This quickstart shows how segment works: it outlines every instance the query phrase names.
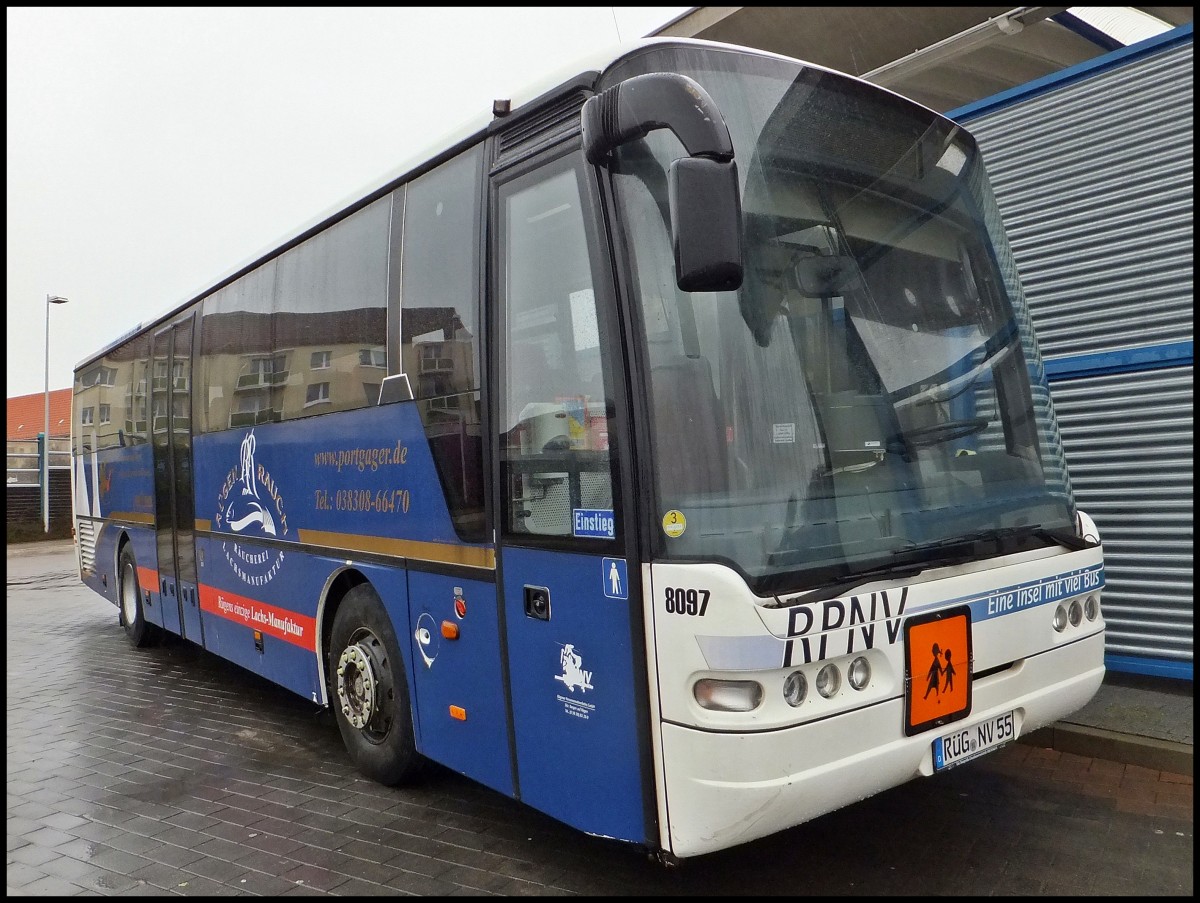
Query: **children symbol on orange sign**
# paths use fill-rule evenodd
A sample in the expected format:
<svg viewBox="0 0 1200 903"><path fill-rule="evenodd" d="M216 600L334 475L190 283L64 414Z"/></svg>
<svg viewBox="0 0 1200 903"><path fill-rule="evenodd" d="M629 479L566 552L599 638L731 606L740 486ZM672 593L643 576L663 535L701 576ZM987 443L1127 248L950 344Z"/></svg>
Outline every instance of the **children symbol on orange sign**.
<svg viewBox="0 0 1200 903"><path fill-rule="evenodd" d="M935 642L932 646L933 661L929 669L927 679L927 688L922 699L926 699L931 691L940 696L939 686L942 669L940 658L941 651L939 645Z"/></svg>
<svg viewBox="0 0 1200 903"><path fill-rule="evenodd" d="M947 647L944 653L945 657L945 664L942 669L945 680L942 690L948 692L953 691L953 680L955 673L955 669L952 663L952 650Z"/></svg>
<svg viewBox="0 0 1200 903"><path fill-rule="evenodd" d="M956 670L952 662L952 650L948 648L944 650L945 664L941 664L940 657L943 653L938 644L934 643L932 647L933 660L928 671L927 680L927 688L922 699L926 699L931 691L937 694L939 705L941 692L952 692L954 688L953 680ZM944 675L945 681L940 680Z"/></svg>

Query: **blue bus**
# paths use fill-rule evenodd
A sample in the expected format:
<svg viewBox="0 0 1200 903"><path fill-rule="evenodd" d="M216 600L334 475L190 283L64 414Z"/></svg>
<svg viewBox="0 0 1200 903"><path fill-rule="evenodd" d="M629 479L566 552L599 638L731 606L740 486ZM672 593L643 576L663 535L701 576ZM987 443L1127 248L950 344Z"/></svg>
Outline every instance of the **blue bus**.
<svg viewBox="0 0 1200 903"><path fill-rule="evenodd" d="M73 506L81 580L112 603L133 647L171 633L333 711L351 761L382 785L411 783L432 760L584 832L636 845L669 862L761 838L902 783L972 760L1086 704L1104 677L1103 552L1093 520L1077 509L1030 317L976 142L961 126L902 97L835 71L769 53L702 41L649 39L588 61L522 96L497 101L488 116L79 364L74 375Z"/></svg>

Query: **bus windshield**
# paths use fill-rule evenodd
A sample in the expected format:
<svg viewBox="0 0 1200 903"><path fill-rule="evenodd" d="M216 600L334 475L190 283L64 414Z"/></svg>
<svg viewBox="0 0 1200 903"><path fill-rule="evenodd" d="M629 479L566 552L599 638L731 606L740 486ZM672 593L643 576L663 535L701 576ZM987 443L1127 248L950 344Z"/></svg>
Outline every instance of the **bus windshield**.
<svg viewBox="0 0 1200 903"><path fill-rule="evenodd" d="M612 169L617 206L615 227L630 262L648 380L660 558L724 560L739 569L758 592L794 591L878 568L946 563L979 554L958 541L992 539L991 555L1050 543L1043 537L1073 532L1075 510L1045 379L1012 260L974 141L952 122L901 98L830 72L775 58L687 46L656 47L613 68L610 78L671 70L692 77L708 91L726 117L735 149L743 206L745 277L738 292L686 293L675 287L667 192L669 166L685 152L673 134L661 129L618 149Z"/></svg>

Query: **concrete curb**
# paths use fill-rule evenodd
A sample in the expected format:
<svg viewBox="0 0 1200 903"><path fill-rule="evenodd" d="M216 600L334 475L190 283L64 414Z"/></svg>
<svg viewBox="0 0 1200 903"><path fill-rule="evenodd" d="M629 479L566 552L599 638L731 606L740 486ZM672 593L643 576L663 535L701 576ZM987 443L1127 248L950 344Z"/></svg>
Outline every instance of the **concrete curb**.
<svg viewBox="0 0 1200 903"><path fill-rule="evenodd" d="M1019 742L1089 757L1099 758L1189 777L1193 777L1193 749L1192 745L1063 722L1042 728L1020 738Z"/></svg>

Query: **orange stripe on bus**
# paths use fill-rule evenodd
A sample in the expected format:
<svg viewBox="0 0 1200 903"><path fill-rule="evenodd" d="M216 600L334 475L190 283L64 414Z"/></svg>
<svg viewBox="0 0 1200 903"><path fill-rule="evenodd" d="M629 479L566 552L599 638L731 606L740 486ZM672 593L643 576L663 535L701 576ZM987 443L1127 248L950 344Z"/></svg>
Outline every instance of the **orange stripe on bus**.
<svg viewBox="0 0 1200 903"><path fill-rule="evenodd" d="M315 653L316 647L315 631L316 623L314 618L306 616L228 591L201 584L199 590L201 609L211 614L241 624Z"/></svg>
<svg viewBox="0 0 1200 903"><path fill-rule="evenodd" d="M144 590L148 589L156 593L160 591L159 582L159 575L157 570L147 568L137 565L136 570L140 588Z"/></svg>

